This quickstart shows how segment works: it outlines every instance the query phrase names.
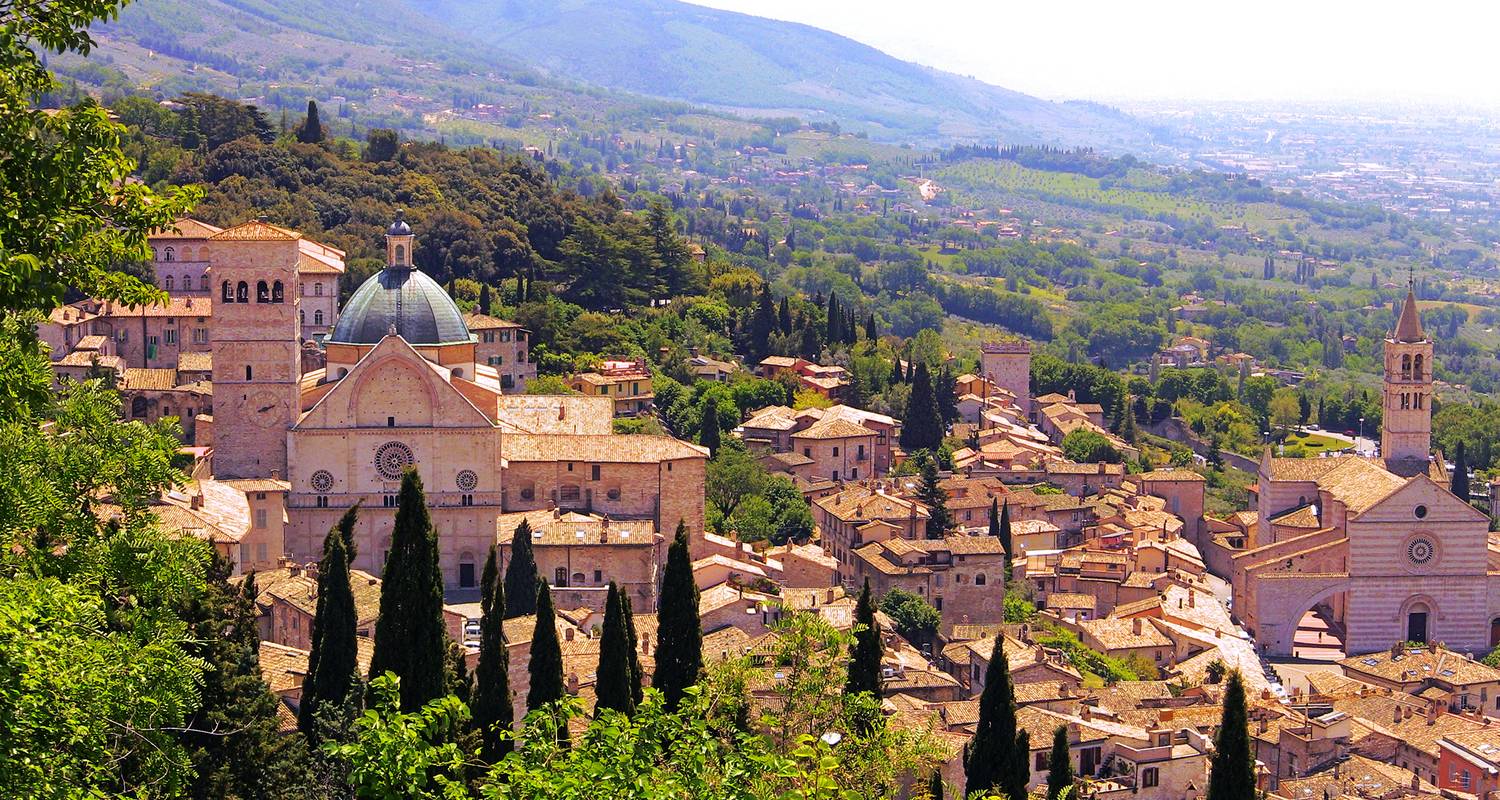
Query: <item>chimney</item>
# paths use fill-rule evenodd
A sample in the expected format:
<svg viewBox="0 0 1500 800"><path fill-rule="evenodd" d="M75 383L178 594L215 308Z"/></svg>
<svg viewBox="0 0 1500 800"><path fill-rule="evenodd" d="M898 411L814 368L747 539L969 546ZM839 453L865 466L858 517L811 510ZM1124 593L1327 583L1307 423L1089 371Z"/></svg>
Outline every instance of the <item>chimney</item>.
<svg viewBox="0 0 1500 800"><path fill-rule="evenodd" d="M1434 725L1438 715L1437 702L1433 702L1428 705L1426 713L1426 722L1429 726Z"/></svg>
<svg viewBox="0 0 1500 800"><path fill-rule="evenodd" d="M270 472L270 480L280 480L281 475L279 469L272 469Z"/></svg>
<svg viewBox="0 0 1500 800"><path fill-rule="evenodd" d="M567 689L570 694L576 694L578 690L579 680L576 673L569 673L567 680Z"/></svg>
<svg viewBox="0 0 1500 800"><path fill-rule="evenodd" d="M1143 633L1143 620L1138 617L1133 619L1132 620L1132 625L1133 633L1138 636Z"/></svg>
<svg viewBox="0 0 1500 800"><path fill-rule="evenodd" d="M1079 715L1081 719L1087 721L1091 719L1091 707L1086 703L1082 703L1079 708Z"/></svg>
<svg viewBox="0 0 1500 800"><path fill-rule="evenodd" d="M1268 728L1268 719L1264 716L1259 716L1257 726L1258 732L1263 734L1267 732Z"/></svg>
<svg viewBox="0 0 1500 800"><path fill-rule="evenodd" d="M1196 605L1195 598L1195 594L1190 588L1188 591L1188 607L1193 609Z"/></svg>
<svg viewBox="0 0 1500 800"><path fill-rule="evenodd" d="M648 631L643 633L639 637L640 648L643 655L649 655L651 646L650 643L650 639L651 633Z"/></svg>
<svg viewBox="0 0 1500 800"><path fill-rule="evenodd" d="M558 410L558 420L562 421L566 419L566 405L565 401L559 401Z"/></svg>
<svg viewBox="0 0 1500 800"><path fill-rule="evenodd" d="M190 498L190 508L195 510L202 509L204 498L202 492L194 493Z"/></svg>
<svg viewBox="0 0 1500 800"><path fill-rule="evenodd" d="M574 640L574 630L571 626L564 629L564 641L570 642Z"/></svg>

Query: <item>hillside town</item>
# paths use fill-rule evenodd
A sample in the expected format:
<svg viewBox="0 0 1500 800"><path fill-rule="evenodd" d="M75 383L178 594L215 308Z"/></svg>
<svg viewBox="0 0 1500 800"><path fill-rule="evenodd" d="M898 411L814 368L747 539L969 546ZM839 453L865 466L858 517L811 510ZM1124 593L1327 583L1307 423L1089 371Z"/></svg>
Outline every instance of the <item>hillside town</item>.
<svg viewBox="0 0 1500 800"><path fill-rule="evenodd" d="M209 541L242 579L254 575L261 670L287 731L296 729L318 619L320 554L347 511L357 509L349 568L361 674L369 669L393 533L410 475L419 476L436 541L445 627L473 671L480 656L481 572L491 551L499 572L529 560L551 592L565 691L589 704L597 698L603 629L619 594L633 611L634 659L651 675L673 537L686 541L705 661L750 657L753 704L774 707L783 673L765 658L788 633L785 620L811 614L838 630L879 634L879 713L895 728L929 731L942 746L940 774L957 798L987 683L1007 673L1020 729L1029 734L1029 787L1044 788L1059 730L1084 796L1184 800L1204 797L1230 678L1246 691L1257 785L1272 798L1486 797L1500 785L1500 670L1477 661L1500 638L1500 551L1485 515L1451 492L1444 458L1431 452L1433 349L1411 294L1386 342L1379 456L1261 457L1247 507L1219 517L1206 513L1207 478L1191 465L1138 470L1141 452L1095 401L1032 390L1031 347L1023 340L986 342L971 372L920 372L914 385L948 395L955 415L943 433L963 439L946 466L909 445L916 422L856 406L847 367L774 354L751 363L692 356L700 381L779 381L798 402L747 409L732 429L691 442L666 433L617 433L614 421L655 417L653 371L643 360L607 359L560 382L569 394L527 393L538 374L523 326L460 307L411 260L418 233L399 215L384 233L386 265L340 302L344 252L261 218L223 229L187 218L150 239L156 283L171 299L145 308L84 299L56 309L38 328L58 383L103 376L118 388L129 420L181 419L189 480L160 495L153 508L168 531ZM797 489L811 528L779 543L749 540L705 516L711 462L728 446ZM505 620L513 720L526 717L535 614ZM1117 455L1094 463L1070 460L1064 444L1081 430ZM859 623L861 593L877 601L873 627ZM1184 359L1207 361L1194 342L1183 342Z"/></svg>

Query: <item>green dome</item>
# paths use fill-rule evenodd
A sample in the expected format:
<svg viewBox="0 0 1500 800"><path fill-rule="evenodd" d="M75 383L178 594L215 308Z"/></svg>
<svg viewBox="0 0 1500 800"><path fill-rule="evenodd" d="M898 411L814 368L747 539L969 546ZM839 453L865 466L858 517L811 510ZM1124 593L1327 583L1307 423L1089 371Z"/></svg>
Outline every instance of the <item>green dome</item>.
<svg viewBox="0 0 1500 800"><path fill-rule="evenodd" d="M388 267L363 282L344 307L328 342L352 344L375 344L393 330L410 344L421 345L470 342L470 334L460 311L440 285L420 270L400 267Z"/></svg>

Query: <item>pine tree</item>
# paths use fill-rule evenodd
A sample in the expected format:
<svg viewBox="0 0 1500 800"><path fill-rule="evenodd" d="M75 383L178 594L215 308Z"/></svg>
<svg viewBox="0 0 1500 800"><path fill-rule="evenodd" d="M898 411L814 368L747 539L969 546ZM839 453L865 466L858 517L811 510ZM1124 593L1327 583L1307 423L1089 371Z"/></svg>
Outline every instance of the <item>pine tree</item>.
<svg viewBox="0 0 1500 800"><path fill-rule="evenodd" d="M669 549L660 596L658 618L658 641L653 686L662 692L668 709L675 710L683 698L686 688L697 682L703 667L702 652L702 633L698 607L699 593L693 577L686 524L680 521Z"/></svg>
<svg viewBox="0 0 1500 800"><path fill-rule="evenodd" d="M875 607L868 578L866 578L856 606L855 619L856 631L850 649L847 677L844 693L850 695L862 692L872 694L877 700L881 697L882 681L881 667L882 645L879 624L875 614Z"/></svg>
<svg viewBox="0 0 1500 800"><path fill-rule="evenodd" d="M482 284L478 302L480 313L487 315L491 314L492 299L489 284Z"/></svg>
<svg viewBox="0 0 1500 800"><path fill-rule="evenodd" d="M919 363L916 367L900 436L900 445L909 453L922 449L934 451L942 444L944 428L929 372L925 363Z"/></svg>
<svg viewBox="0 0 1500 800"><path fill-rule="evenodd" d="M316 614L313 621L308 670L304 678L298 711L298 728L313 741L318 741L316 714L323 704L341 704L348 698L353 687L357 670L357 613L350 583L348 543L352 538L358 511L358 506L349 509L326 537L318 574Z"/></svg>
<svg viewBox="0 0 1500 800"><path fill-rule="evenodd" d="M920 476L921 482L918 493L918 499L928 507L929 515L926 530L927 539L941 539L952 528L953 522L951 514L946 505L948 497L947 491L940 486L940 478L935 458L929 454L922 456Z"/></svg>
<svg viewBox="0 0 1500 800"><path fill-rule="evenodd" d="M1018 731L1014 689L1003 647L1004 635L997 635L986 672L984 688L980 699L979 716L975 734L968 744L965 754L966 794L998 789L1001 795L1012 800L1027 800L1026 786L1029 781L1029 737L1023 740L1024 730ZM1017 747L1021 747L1017 770Z"/></svg>
<svg viewBox="0 0 1500 800"><path fill-rule="evenodd" d="M530 684L527 699L527 710L534 711L549 703L562 699L565 694L562 655L556 629L556 617L549 585L544 581L539 581L536 603L536 618L530 650L530 660L528 666Z"/></svg>
<svg viewBox="0 0 1500 800"><path fill-rule="evenodd" d="M710 451L710 458L717 454L722 442L721 425L716 402L711 394L702 404L699 443Z"/></svg>
<svg viewBox="0 0 1500 800"><path fill-rule="evenodd" d="M229 584L230 562L215 554L208 566L204 592L179 615L189 627L190 655L202 659L205 665L198 706L179 733L195 773L184 794L194 798L268 798L276 796L275 786L299 783L308 768L304 739L279 735L278 700L263 680L259 665L259 640L255 625L255 582L252 574L237 586Z"/></svg>
<svg viewBox="0 0 1500 800"><path fill-rule="evenodd" d="M318 143L324 141L325 133L320 121L318 108L315 100L308 100L307 113L302 125L297 130L296 135L299 142L306 143Z"/></svg>
<svg viewBox="0 0 1500 800"><path fill-rule="evenodd" d="M1470 485L1464 440L1458 440L1455 445L1453 462L1454 467L1450 477L1450 489L1452 493L1467 503L1470 498Z"/></svg>
<svg viewBox="0 0 1500 800"><path fill-rule="evenodd" d="M1054 731L1052 748L1048 763L1047 800L1058 800L1065 788L1072 786L1074 779L1068 736L1068 729L1066 725L1059 725Z"/></svg>
<svg viewBox="0 0 1500 800"><path fill-rule="evenodd" d="M514 713L509 678L509 658L503 627L506 610L505 587L499 575L496 548L492 544L483 571L481 585L480 651L475 678L475 694L472 712L474 725L481 733L481 755L485 763L493 764L511 751L512 742L500 733L512 729Z"/></svg>
<svg viewBox="0 0 1500 800"><path fill-rule="evenodd" d="M523 519L514 531L504 583L504 594L507 599L505 618L513 618L536 613L536 601L539 579L532 544L532 531L528 520Z"/></svg>
<svg viewBox="0 0 1500 800"><path fill-rule="evenodd" d="M1243 680L1236 670L1231 675L1225 692L1221 722L1215 742L1216 748L1212 758L1206 800L1256 800L1256 777L1248 729L1248 718Z"/></svg>
<svg viewBox="0 0 1500 800"><path fill-rule="evenodd" d="M1005 582L1009 582L1012 576L1013 540L1010 518L1007 502L1001 507L997 532L1004 554L1004 563L1003 567ZM994 507L996 501L992 499L992 516Z"/></svg>
<svg viewBox="0 0 1500 800"><path fill-rule="evenodd" d="M383 577L379 618L376 625L370 676L379 676L388 671L400 677L401 710L411 712L446 693L445 657L447 638L443 617L443 587L436 536L430 521L421 479L413 468L403 474L393 529L392 542Z"/></svg>
<svg viewBox="0 0 1500 800"><path fill-rule="evenodd" d="M608 708L632 715L635 709L630 683L632 672L629 636L624 616L624 606L618 586L612 580L608 588L599 659L596 675L596 710Z"/></svg>

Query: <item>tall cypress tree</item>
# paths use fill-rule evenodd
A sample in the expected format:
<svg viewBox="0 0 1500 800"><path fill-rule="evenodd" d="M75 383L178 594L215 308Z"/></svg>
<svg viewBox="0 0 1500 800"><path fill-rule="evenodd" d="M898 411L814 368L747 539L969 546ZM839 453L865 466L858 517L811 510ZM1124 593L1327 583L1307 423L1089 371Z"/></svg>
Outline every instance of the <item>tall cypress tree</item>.
<svg viewBox="0 0 1500 800"><path fill-rule="evenodd" d="M920 363L916 366L911 385L911 390L900 436L900 445L909 453L919 449L936 450L942 443L944 436L944 428L931 380L931 376L925 363Z"/></svg>
<svg viewBox="0 0 1500 800"><path fill-rule="evenodd" d="M325 538L323 555L319 565L316 615L313 621L308 671L304 678L298 712L298 728L314 742L318 739L316 714L323 704L341 704L347 699L353 686L357 669L357 613L350 583L348 543L352 538L358 510L357 506L349 509Z"/></svg>
<svg viewBox="0 0 1500 800"><path fill-rule="evenodd" d="M843 335L841 328L842 316L836 293L830 292L827 306L825 340L830 345L842 341Z"/></svg>
<svg viewBox="0 0 1500 800"><path fill-rule="evenodd" d="M630 682L632 669L631 664L629 635L624 617L624 606L618 586L611 580L608 589L599 660L596 676L596 710L608 708L628 714L634 713L634 705Z"/></svg>
<svg viewBox="0 0 1500 800"><path fill-rule="evenodd" d="M486 283L481 286L480 294L478 302L480 313L487 315L491 313L492 302L490 286Z"/></svg>
<svg viewBox="0 0 1500 800"><path fill-rule="evenodd" d="M1225 693L1221 723L1216 739L1216 749L1212 758L1206 800L1253 800L1256 796L1256 778L1248 728L1248 717L1243 682L1240 673L1236 671L1231 674Z"/></svg>
<svg viewBox="0 0 1500 800"><path fill-rule="evenodd" d="M215 554L207 568L205 592L180 613L190 630L189 654L205 661L199 704L179 734L195 774L186 788L186 796L203 800L225 797L264 798L276 797L275 786L302 781L308 766L304 739L279 735L278 700L263 680L259 666L259 640L255 625L255 584L253 574L236 587L228 582L231 563Z"/></svg>
<svg viewBox="0 0 1500 800"><path fill-rule="evenodd" d="M527 700L528 711L533 711L548 703L561 699L565 693L562 655L556 629L556 618L549 585L541 580L538 585L536 620L533 632L528 668L530 682Z"/></svg>
<svg viewBox="0 0 1500 800"><path fill-rule="evenodd" d="M793 324L788 297L783 297L780 302L778 313L778 328L780 333L787 335L793 333Z"/></svg>
<svg viewBox="0 0 1500 800"><path fill-rule="evenodd" d="M944 784L940 770L934 770L930 776L928 790L930 800L944 800L945 795Z"/></svg>
<svg viewBox="0 0 1500 800"><path fill-rule="evenodd" d="M431 700L444 695L446 683L445 660L447 637L443 617L443 587L436 536L430 521L421 479L413 468L403 473L392 537L392 546L385 568L370 671L372 677L390 671L400 678L401 709L407 712L415 711Z"/></svg>
<svg viewBox="0 0 1500 800"><path fill-rule="evenodd" d="M998 534L1004 554L1004 577L1007 584L1011 579L1013 564L1013 537L1007 501L1001 508L998 527ZM992 514L994 504L992 499Z"/></svg>
<svg viewBox="0 0 1500 800"><path fill-rule="evenodd" d="M514 532L504 583L504 594L508 601L505 611L505 618L512 618L536 613L536 601L539 579L532 544L532 531L528 520L523 519Z"/></svg>
<svg viewBox="0 0 1500 800"><path fill-rule="evenodd" d="M509 678L509 658L503 627L506 611L505 587L499 576L496 549L492 544L483 570L481 586L480 648L472 713L474 726L480 731L482 759L491 765L511 751L512 742L500 734L513 728L514 714Z"/></svg>
<svg viewBox="0 0 1500 800"><path fill-rule="evenodd" d="M699 435L699 443L710 451L710 457L716 455L722 442L721 425L716 402L711 394L703 402L701 412L701 419Z"/></svg>
<svg viewBox="0 0 1500 800"><path fill-rule="evenodd" d="M1454 468L1450 477L1450 488L1453 493L1465 502L1469 502L1470 496L1470 485L1464 440L1460 440L1455 443L1454 454Z"/></svg>
<svg viewBox="0 0 1500 800"><path fill-rule="evenodd" d="M955 389L955 380L950 368L945 365L939 374L939 378L934 386L934 393L940 417L945 429L959 419L959 414Z"/></svg>
<svg viewBox="0 0 1500 800"><path fill-rule="evenodd" d="M879 625L875 613L875 607L868 578L866 578L857 602L855 613L855 624L858 629L851 644L847 678L844 693L850 695L862 692L872 694L877 700L881 697L882 682L881 665L882 645Z"/></svg>
<svg viewBox="0 0 1500 800"><path fill-rule="evenodd" d="M875 317L872 311L866 319L865 334L867 340L874 342L878 339L878 331Z"/></svg>
<svg viewBox="0 0 1500 800"><path fill-rule="evenodd" d="M1024 730L1018 734L1017 715L1013 686L1003 647L1004 635L997 635L986 672L985 686L980 699L979 717L975 734L965 750L966 794L997 789L1010 800L1026 800L1026 785L1029 781L1029 737L1023 739ZM1017 747L1022 748L1017 760Z"/></svg>
<svg viewBox="0 0 1500 800"><path fill-rule="evenodd" d="M1052 748L1048 763L1047 800L1058 800L1063 790L1073 785L1074 777L1068 739L1068 729L1066 725L1058 725L1054 731Z"/></svg>
<svg viewBox="0 0 1500 800"><path fill-rule="evenodd" d="M626 628L629 649L630 679L630 686L633 706L639 707L643 699L643 671L639 658L639 641L635 626L632 602L627 591L621 589L620 594L622 613Z"/></svg>
<svg viewBox="0 0 1500 800"><path fill-rule="evenodd" d="M686 524L680 521L669 549L661 590L658 615L658 643L653 686L662 692L668 709L675 711L687 688L697 682L703 667L701 623L699 617L699 592L693 577Z"/></svg>
<svg viewBox="0 0 1500 800"><path fill-rule="evenodd" d="M901 367L901 359L897 357L893 359L891 372L888 378L888 385L894 385L902 383L906 380Z"/></svg>
<svg viewBox="0 0 1500 800"><path fill-rule="evenodd" d="M318 107L315 101L310 99L307 108L307 113L302 125L297 129L296 134L298 141L304 143L318 143L324 141L325 133L321 124Z"/></svg>
<svg viewBox="0 0 1500 800"><path fill-rule="evenodd" d="M921 460L921 482L918 492L918 498L928 507L929 515L926 531L927 539L941 539L953 526L952 516L946 505L948 497L946 490L942 488L935 457L925 453Z"/></svg>
<svg viewBox="0 0 1500 800"><path fill-rule="evenodd" d="M775 304L768 284L763 284L756 306L752 314L748 328L745 332L745 351L755 363L770 355L770 340L777 327L777 316Z"/></svg>

